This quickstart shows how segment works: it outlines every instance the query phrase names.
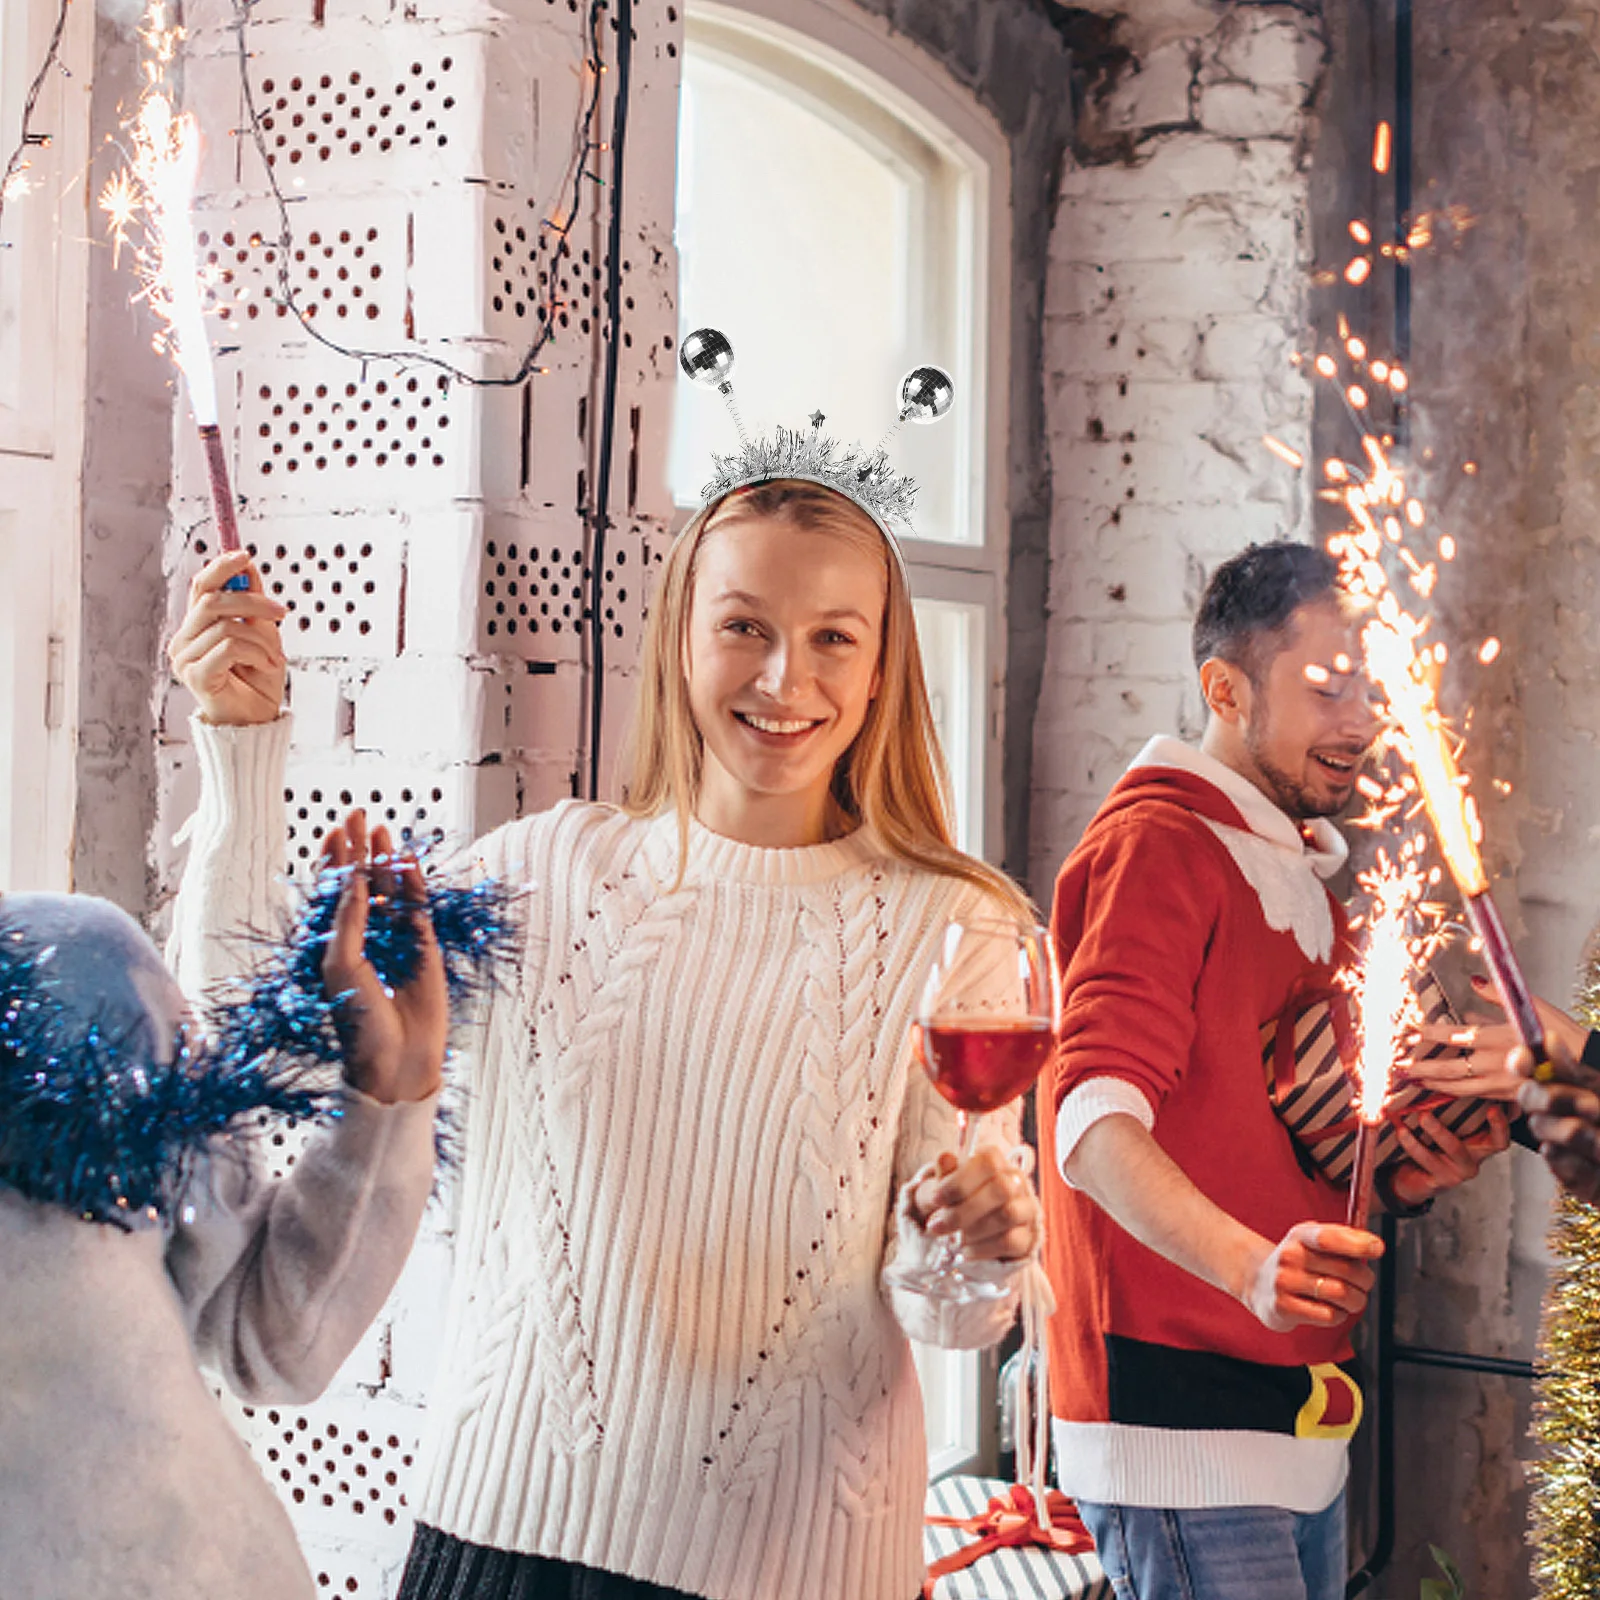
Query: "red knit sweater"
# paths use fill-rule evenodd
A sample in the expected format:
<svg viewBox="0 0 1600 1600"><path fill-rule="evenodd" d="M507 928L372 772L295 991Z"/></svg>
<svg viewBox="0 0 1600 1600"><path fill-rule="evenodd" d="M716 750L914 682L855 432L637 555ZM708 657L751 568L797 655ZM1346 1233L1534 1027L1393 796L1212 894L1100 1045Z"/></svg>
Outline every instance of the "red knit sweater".
<svg viewBox="0 0 1600 1600"><path fill-rule="evenodd" d="M1045 1259L1062 1307L1051 1323L1052 1394L1057 1430L1062 1486L1087 1498L1151 1504L1289 1504L1322 1498L1334 1475L1327 1444L1353 1430L1360 1394L1333 1366L1351 1360L1348 1326L1273 1334L1235 1300L1150 1251L1062 1178L1055 1155L1057 1115L1064 1097L1087 1080L1109 1075L1137 1088L1154 1111L1153 1137L1197 1187L1227 1213L1274 1242L1298 1221L1343 1221L1345 1195L1302 1166L1267 1097L1260 1029L1278 1017L1298 982L1329 965L1308 955L1289 923L1284 898L1322 917L1315 896L1325 896L1337 946L1346 938L1342 913L1296 848L1281 813L1270 838L1251 828L1239 804L1202 775L1210 759L1185 750L1187 767L1136 765L1113 790L1059 876L1052 917L1063 969L1064 1009L1060 1049L1038 1090L1043 1186L1049 1225ZM1276 875L1264 890L1252 885L1235 851ZM1310 1439L1322 1450L1296 1454L1295 1446Z"/></svg>

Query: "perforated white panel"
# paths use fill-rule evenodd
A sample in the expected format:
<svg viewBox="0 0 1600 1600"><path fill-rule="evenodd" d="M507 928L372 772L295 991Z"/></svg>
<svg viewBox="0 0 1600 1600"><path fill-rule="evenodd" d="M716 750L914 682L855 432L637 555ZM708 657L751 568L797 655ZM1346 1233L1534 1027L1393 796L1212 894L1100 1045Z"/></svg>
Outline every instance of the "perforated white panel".
<svg viewBox="0 0 1600 1600"><path fill-rule="evenodd" d="M356 765L292 765L285 788L289 857L287 869L299 878L314 869L320 837L356 806L364 808L371 824L385 823L397 838L428 845L466 838L470 832L470 777L458 771L399 771L390 763L376 760Z"/></svg>
<svg viewBox="0 0 1600 1600"><path fill-rule="evenodd" d="M432 37L417 29L384 29L363 61L339 59L343 52L286 53L261 70L254 86L270 162L282 183L298 169L316 170L327 182L338 182L357 166L365 178L380 158L407 158L407 170L420 159L431 169L457 170L475 154L483 94L480 50Z"/></svg>
<svg viewBox="0 0 1600 1600"><path fill-rule="evenodd" d="M299 308L311 324L343 342L398 344L405 340L407 243L413 225L410 209L396 202L318 202L296 207L287 276ZM293 323L281 293L284 259L277 208L256 203L232 211L212 210L198 215L196 241L206 278L208 307L215 309L220 339L246 336L249 326L263 318ZM282 336L295 343L302 335L292 326L282 330Z"/></svg>
<svg viewBox="0 0 1600 1600"><path fill-rule="evenodd" d="M483 598L480 647L487 652L503 652L529 659L576 659L587 610L589 573L582 532L576 528L564 536L549 526L531 522L520 526L506 518L490 525L483 546Z"/></svg>
<svg viewBox="0 0 1600 1600"><path fill-rule="evenodd" d="M399 552L384 549L354 527L347 530L331 529L318 541L295 545L280 542L256 554L268 592L293 608L287 628L290 649L299 655L391 653L399 646L399 603L402 569Z"/></svg>
<svg viewBox="0 0 1600 1600"><path fill-rule="evenodd" d="M313 1530L319 1523L348 1515L395 1525L407 1511L406 1491L414 1469L419 1440L416 1410L362 1397L342 1401L324 1400L313 1415L303 1408L242 1408L245 1417L258 1423L261 1453L289 1502L307 1509L306 1526Z"/></svg>
<svg viewBox="0 0 1600 1600"><path fill-rule="evenodd" d="M359 507L364 497L404 500L410 493L434 501L474 494L478 475L472 455L471 396L443 374L426 371L363 373L335 357L320 356L302 361L257 359L242 384L238 491L250 499L287 498Z"/></svg>

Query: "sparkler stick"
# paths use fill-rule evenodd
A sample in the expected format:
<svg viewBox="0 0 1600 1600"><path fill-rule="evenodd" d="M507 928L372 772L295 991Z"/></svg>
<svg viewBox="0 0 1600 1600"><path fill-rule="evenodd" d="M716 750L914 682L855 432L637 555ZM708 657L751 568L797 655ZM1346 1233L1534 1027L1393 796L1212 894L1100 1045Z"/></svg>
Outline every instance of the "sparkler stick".
<svg viewBox="0 0 1600 1600"><path fill-rule="evenodd" d="M137 222L140 238L134 254L145 298L165 326L157 344L171 354L183 375L203 451L218 543L223 552L240 549L234 500L219 424L216 386L196 259L192 209L201 151L199 126L192 114L176 114L165 92L155 88L145 97L129 130L133 153L131 178L120 174L101 195L101 205L110 217L117 249L127 242L129 229ZM228 588L247 589L249 581L241 574L229 581Z"/></svg>
<svg viewBox="0 0 1600 1600"><path fill-rule="evenodd" d="M1359 1123L1346 1219L1346 1225L1353 1228L1365 1229L1368 1225L1375 1177L1375 1159L1380 1123L1363 1120Z"/></svg>

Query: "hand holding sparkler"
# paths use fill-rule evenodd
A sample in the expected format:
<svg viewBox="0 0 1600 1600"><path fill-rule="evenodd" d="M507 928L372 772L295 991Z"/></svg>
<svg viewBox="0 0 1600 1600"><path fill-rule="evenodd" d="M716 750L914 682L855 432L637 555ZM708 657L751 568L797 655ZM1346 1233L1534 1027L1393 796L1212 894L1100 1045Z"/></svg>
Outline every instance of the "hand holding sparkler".
<svg viewBox="0 0 1600 1600"><path fill-rule="evenodd" d="M1261 1260L1241 1298L1248 1308L1267 1329L1282 1333L1303 1325L1328 1327L1363 1313L1374 1283L1373 1262L1384 1253L1382 1240L1361 1228L1308 1222L1295 1225Z"/></svg>
<svg viewBox="0 0 1600 1600"><path fill-rule="evenodd" d="M1540 1141L1540 1149L1553 1175L1573 1197L1591 1204L1600 1202L1600 1073L1576 1060L1561 1036L1549 1037L1547 1058L1541 1063L1522 1046L1512 1052L1508 1065L1524 1080L1517 1096L1520 1107L1528 1116L1530 1129Z"/></svg>
<svg viewBox="0 0 1600 1600"><path fill-rule="evenodd" d="M288 609L264 592L259 574L247 552L237 551L215 558L192 580L187 613L167 649L174 674L195 697L203 719L218 726L263 724L274 720L281 714L287 677L287 662L277 626ZM248 586L242 592L232 585L242 577Z"/></svg>
<svg viewBox="0 0 1600 1600"><path fill-rule="evenodd" d="M1405 1068L1409 1081L1452 1096L1514 1101L1525 1078L1508 1063L1508 1056L1521 1041L1516 1026L1505 1020L1491 980L1477 975L1471 979L1478 998L1501 1010L1501 1019L1482 1013L1468 1015L1465 1024L1443 1021L1423 1027L1419 1041L1422 1047L1453 1046L1453 1052L1414 1061ZM1558 1037L1574 1060L1582 1054L1589 1033L1584 1025L1547 1001L1534 996L1534 1009L1547 1039Z"/></svg>

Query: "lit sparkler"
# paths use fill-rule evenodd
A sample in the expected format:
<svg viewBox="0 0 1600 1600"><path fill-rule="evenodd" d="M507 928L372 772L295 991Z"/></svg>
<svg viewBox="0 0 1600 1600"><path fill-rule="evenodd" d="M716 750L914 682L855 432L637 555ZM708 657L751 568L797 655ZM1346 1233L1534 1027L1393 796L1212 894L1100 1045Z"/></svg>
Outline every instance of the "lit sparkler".
<svg viewBox="0 0 1600 1600"><path fill-rule="evenodd" d="M1455 539L1429 530L1427 510L1391 457L1393 442L1370 417L1378 395L1404 396L1410 380L1402 366L1373 354L1341 315L1336 346L1299 361L1339 393L1361 432L1361 459L1324 461L1320 498L1340 505L1349 520L1345 530L1328 541L1348 590L1372 603L1375 612L1363 631L1364 669L1387 701L1392 720L1381 744L1409 770L1381 778L1363 775L1358 784L1370 807L1359 825L1396 832L1425 810L1507 1014L1537 1063L1545 1060L1543 1028L1491 893L1480 850L1482 831L1476 807L1458 763L1459 748L1437 705L1435 681L1449 654L1443 644L1425 642L1428 622L1405 609L1398 583L1426 601L1432 597L1441 567L1457 556ZM1444 910L1421 897L1443 875L1421 870L1422 837L1414 832L1360 882L1371 899L1366 956L1349 983L1358 995L1362 1043L1357 1070L1359 1130L1348 1215L1351 1225L1364 1225L1370 1201L1377 1136L1396 1063L1414 1040L1420 1018L1408 973L1427 964ZM1443 220L1458 236L1473 224L1470 214L1456 209L1416 219L1401 247L1384 246L1379 253L1390 260L1433 243L1435 222ZM1353 285L1367 280L1372 260L1372 230L1357 220L1348 231L1358 250L1343 275ZM1373 145L1373 170L1388 171L1392 132L1380 124ZM1263 442L1280 459L1298 469L1298 454L1269 436ZM1502 643L1490 637L1475 652L1484 666L1498 659ZM1423 937L1411 931L1425 921L1434 931Z"/></svg>
<svg viewBox="0 0 1600 1600"><path fill-rule="evenodd" d="M1420 863L1421 841L1413 838L1401 847L1396 858L1380 851L1376 869L1361 875L1360 884L1370 898L1365 947L1359 971L1352 976L1360 1040L1356 1067L1358 1128L1347 1215L1348 1226L1365 1228L1370 1210L1379 1132L1396 1069L1414 1045L1423 1017L1409 974L1424 956L1424 941L1413 933L1429 880Z"/></svg>
<svg viewBox="0 0 1600 1600"><path fill-rule="evenodd" d="M201 155L200 127L192 114L175 112L164 77L176 55L182 31L168 25L164 5L153 0L139 34L147 52L145 67L147 90L127 131L131 154L129 171L117 173L105 186L98 202L109 220L115 254L131 249L144 297L161 322L156 346L170 354L183 374L205 459L218 543L224 552L239 548L236 514L221 435L212 354L205 322L192 212Z"/></svg>
<svg viewBox="0 0 1600 1600"><path fill-rule="evenodd" d="M1447 866L1457 886L1508 1016L1537 1061L1544 1058L1544 1038L1531 995L1494 900L1480 852L1482 832L1475 804L1457 762L1456 744L1437 706L1431 673L1446 660L1443 645L1419 646L1429 624L1407 613L1389 579L1384 556L1396 555L1417 593L1430 597L1437 575L1436 561L1454 557L1454 543L1440 538L1434 560L1422 561L1406 544L1408 534L1426 523L1425 511L1389 458L1386 441L1371 433L1364 435L1365 470L1343 463L1327 474L1350 515L1351 527L1330 541L1330 548L1340 560L1348 587L1376 602L1377 614L1362 632L1366 668L1386 699L1395 724L1391 741L1414 773L1415 799L1426 810ZM1499 652L1499 641L1484 641L1479 658L1491 661Z"/></svg>
<svg viewBox="0 0 1600 1600"><path fill-rule="evenodd" d="M1328 541L1349 590L1373 602L1377 612L1362 632L1366 670L1387 701L1394 722L1385 742L1410 766L1410 782L1363 786L1373 808L1366 825L1382 827L1425 810L1507 1012L1524 1044L1539 1062L1545 1057L1544 1038L1532 998L1491 893L1480 850L1482 830L1466 777L1459 771L1456 742L1437 706L1433 679L1448 657L1443 643L1423 643L1429 620L1409 614L1389 576L1395 570L1422 600L1431 598L1441 565L1456 557L1456 541L1441 533L1429 551L1412 547L1426 536L1428 517L1421 499L1409 490L1404 471L1391 459L1392 440L1375 429L1363 414L1379 385L1398 397L1410 383L1402 367L1375 357L1340 318L1340 354L1320 353L1311 366L1318 377L1338 388L1362 428L1362 461L1327 460L1321 496L1344 507L1349 527ZM1485 665L1500 655L1501 641L1489 638L1476 651Z"/></svg>

